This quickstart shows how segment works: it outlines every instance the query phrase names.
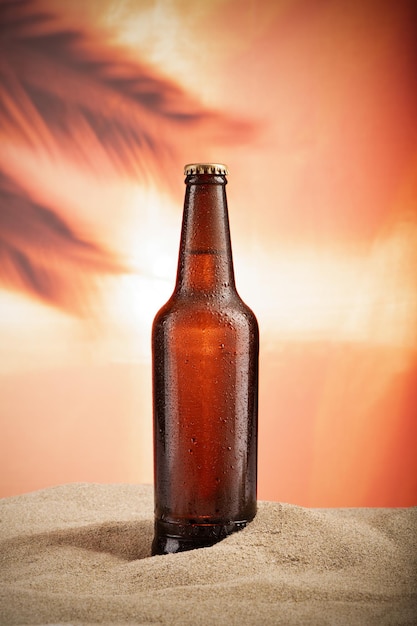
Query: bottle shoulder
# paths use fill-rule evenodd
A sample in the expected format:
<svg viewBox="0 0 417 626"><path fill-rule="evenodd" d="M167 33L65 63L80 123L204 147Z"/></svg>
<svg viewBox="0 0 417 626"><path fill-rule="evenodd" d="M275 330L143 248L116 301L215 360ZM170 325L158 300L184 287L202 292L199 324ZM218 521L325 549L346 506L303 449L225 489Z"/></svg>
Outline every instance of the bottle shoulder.
<svg viewBox="0 0 417 626"><path fill-rule="evenodd" d="M154 319L154 328L159 325L164 325L169 322L174 323L185 323L189 320L198 320L202 323L213 324L243 323L252 327L255 332L258 332L258 325L256 317L251 308L244 302L236 291L232 291L219 294L207 293L182 293L174 292L170 298L159 310Z"/></svg>

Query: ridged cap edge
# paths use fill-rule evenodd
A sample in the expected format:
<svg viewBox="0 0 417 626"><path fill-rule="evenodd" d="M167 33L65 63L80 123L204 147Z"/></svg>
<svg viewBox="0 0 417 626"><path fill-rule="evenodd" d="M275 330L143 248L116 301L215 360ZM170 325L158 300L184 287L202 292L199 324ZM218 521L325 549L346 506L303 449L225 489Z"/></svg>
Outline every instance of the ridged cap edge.
<svg viewBox="0 0 417 626"><path fill-rule="evenodd" d="M184 175L207 174L228 175L228 169L226 165L218 163L193 163L184 165Z"/></svg>

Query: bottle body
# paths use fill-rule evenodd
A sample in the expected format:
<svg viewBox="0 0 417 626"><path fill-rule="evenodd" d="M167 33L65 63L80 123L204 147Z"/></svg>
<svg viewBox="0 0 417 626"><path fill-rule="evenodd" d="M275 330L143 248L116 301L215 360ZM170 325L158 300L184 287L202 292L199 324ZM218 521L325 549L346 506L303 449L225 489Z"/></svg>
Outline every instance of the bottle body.
<svg viewBox="0 0 417 626"><path fill-rule="evenodd" d="M259 347L258 326L254 315L237 294L234 284L225 195L209 187L220 183L210 179L201 184L201 178L194 184L197 200L185 205L177 284L173 295L154 320L152 335L153 367L155 510L155 535L152 550L153 554L162 554L211 545L243 526L256 515L258 351ZM203 237L194 235L201 230L202 222L208 225ZM194 233L190 238L190 223L195 219ZM213 196L222 201L213 207ZM203 194L203 202L198 201L199 194ZM207 230L215 233L211 240ZM204 186L210 191L204 195ZM225 228L218 224L220 218ZM192 278L185 276L191 272Z"/></svg>

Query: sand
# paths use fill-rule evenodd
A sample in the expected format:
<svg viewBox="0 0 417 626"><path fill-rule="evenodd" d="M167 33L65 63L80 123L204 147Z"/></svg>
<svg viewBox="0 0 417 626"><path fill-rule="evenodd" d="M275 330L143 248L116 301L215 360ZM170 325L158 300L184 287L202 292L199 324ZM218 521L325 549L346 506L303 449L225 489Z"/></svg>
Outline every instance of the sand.
<svg viewBox="0 0 417 626"><path fill-rule="evenodd" d="M260 502L257 518L247 528L212 547L174 555L150 557L153 505L151 486L79 484L69 484L0 500L0 624L123 624L184 626L261 625L406 625L417 624L417 509L309 509L281 503Z"/></svg>

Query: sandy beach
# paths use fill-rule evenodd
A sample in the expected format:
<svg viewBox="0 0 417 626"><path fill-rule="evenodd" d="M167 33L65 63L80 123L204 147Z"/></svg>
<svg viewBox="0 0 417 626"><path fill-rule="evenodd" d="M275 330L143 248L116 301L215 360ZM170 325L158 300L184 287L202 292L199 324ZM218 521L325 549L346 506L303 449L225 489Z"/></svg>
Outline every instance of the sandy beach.
<svg viewBox="0 0 417 626"><path fill-rule="evenodd" d="M310 509L282 503L259 502L257 517L247 528L212 547L174 555L150 557L153 528L153 493L150 485L105 485L76 483L3 499L0 503L0 621L1 625L70 624L124 624L182 626L309 624L411 625L417 623L417 509Z"/></svg>

